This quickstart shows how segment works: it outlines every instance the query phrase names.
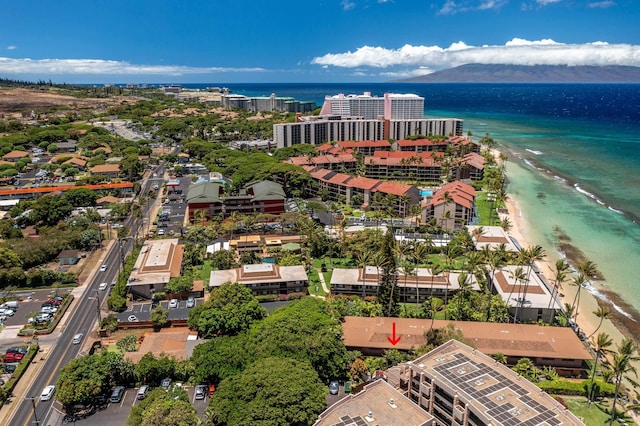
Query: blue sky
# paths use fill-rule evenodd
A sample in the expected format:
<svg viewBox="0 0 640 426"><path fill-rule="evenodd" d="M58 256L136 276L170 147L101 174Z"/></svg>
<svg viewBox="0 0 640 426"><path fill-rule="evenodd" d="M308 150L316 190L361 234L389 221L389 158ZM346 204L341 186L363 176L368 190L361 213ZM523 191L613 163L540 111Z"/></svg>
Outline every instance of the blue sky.
<svg viewBox="0 0 640 426"><path fill-rule="evenodd" d="M423 74L468 63L599 65L640 65L640 0L413 0L161 0L0 0L0 77L31 80L42 79L71 83L188 82L377 82Z"/></svg>

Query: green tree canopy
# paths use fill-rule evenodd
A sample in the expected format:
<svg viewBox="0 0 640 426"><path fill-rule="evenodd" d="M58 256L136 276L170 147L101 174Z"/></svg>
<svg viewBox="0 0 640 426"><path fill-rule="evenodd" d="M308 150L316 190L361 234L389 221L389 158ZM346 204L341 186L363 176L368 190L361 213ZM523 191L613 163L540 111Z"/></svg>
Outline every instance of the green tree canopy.
<svg viewBox="0 0 640 426"><path fill-rule="evenodd" d="M211 401L210 410L214 423L218 425L232 425L237 426L262 424L295 426L310 425L315 421L318 415L325 407L325 387L314 370L308 362L272 357L257 361L237 376L223 381Z"/></svg>
<svg viewBox="0 0 640 426"><path fill-rule="evenodd" d="M201 336L208 337L224 334L233 335L248 329L254 321L262 319L266 313L252 293L250 289L238 283L226 283L218 288L213 290L208 301L196 307L189 312L188 326L192 329L197 330Z"/></svg>

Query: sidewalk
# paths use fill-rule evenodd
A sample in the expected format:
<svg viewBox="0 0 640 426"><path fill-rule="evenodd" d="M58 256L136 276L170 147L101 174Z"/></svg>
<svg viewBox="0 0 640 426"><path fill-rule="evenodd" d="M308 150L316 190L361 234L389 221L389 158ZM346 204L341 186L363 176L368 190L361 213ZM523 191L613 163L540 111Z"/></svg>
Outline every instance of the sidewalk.
<svg viewBox="0 0 640 426"><path fill-rule="evenodd" d="M56 342L58 336L65 328L70 316L82 296L89 286L84 284L92 282L97 272L96 266L101 264L103 258L110 249L115 240L111 240L107 244L104 250L101 249L94 251L80 275L79 278L80 285L71 291L74 297L74 299L56 328L51 334L44 336L34 338L40 345L39 351L32 362L16 385L12 394L5 404L0 407L0 425L9 425L17 408L26 395L25 394L39 373L47 358L47 356ZM15 338L22 326L6 327L2 332L1 338L5 337L4 333L15 333ZM28 341L29 337L24 340Z"/></svg>

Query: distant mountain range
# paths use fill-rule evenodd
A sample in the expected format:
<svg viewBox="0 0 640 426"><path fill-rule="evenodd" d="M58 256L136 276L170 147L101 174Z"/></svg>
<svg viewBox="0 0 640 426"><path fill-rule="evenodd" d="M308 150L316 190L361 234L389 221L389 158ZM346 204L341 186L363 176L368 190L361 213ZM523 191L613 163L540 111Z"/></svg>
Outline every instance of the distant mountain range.
<svg viewBox="0 0 640 426"><path fill-rule="evenodd" d="M640 83L640 67L628 66L591 66L535 65L531 66L492 64L467 64L457 67L439 71L426 75L399 80L396 82L421 83Z"/></svg>

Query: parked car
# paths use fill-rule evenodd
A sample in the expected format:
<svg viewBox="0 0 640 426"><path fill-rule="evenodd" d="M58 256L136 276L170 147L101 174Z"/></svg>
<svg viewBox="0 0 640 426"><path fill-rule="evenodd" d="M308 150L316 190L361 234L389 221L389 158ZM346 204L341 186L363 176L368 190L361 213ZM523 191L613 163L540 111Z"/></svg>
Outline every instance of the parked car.
<svg viewBox="0 0 640 426"><path fill-rule="evenodd" d="M169 303L169 308L178 308L178 303L179 303L177 299L171 299Z"/></svg>
<svg viewBox="0 0 640 426"><path fill-rule="evenodd" d="M125 387L123 386L117 386L112 393L110 398L110 402L114 403L118 403L121 401L125 391Z"/></svg>
<svg viewBox="0 0 640 426"><path fill-rule="evenodd" d="M330 394L335 395L337 395L339 392L339 383L336 381L331 381L329 385L329 390Z"/></svg>
<svg viewBox="0 0 640 426"><path fill-rule="evenodd" d="M215 385L211 384L209 384L209 387L208 392L209 396L213 396L216 390L216 389Z"/></svg>
<svg viewBox="0 0 640 426"><path fill-rule="evenodd" d="M195 398L196 400L200 400L204 399L207 393L207 386L205 385L197 385L195 389Z"/></svg>
<svg viewBox="0 0 640 426"><path fill-rule="evenodd" d="M138 318L134 315L130 315L127 320L129 322L139 322Z"/></svg>
<svg viewBox="0 0 640 426"><path fill-rule="evenodd" d="M9 309L0 309L0 315L11 316L12 316L16 313L13 310Z"/></svg>
<svg viewBox="0 0 640 426"><path fill-rule="evenodd" d="M140 386L140 387L137 393L137 399L140 400L144 399L149 389L149 386L145 384L145 385Z"/></svg>
<svg viewBox="0 0 640 426"><path fill-rule="evenodd" d="M22 360L24 356L24 354L18 353L12 353L14 352L5 354L4 359L3 357L3 362L8 363L18 362Z"/></svg>
<svg viewBox="0 0 640 426"><path fill-rule="evenodd" d="M17 364L13 363L5 363L3 367L5 373L8 374L13 374L15 371L17 367Z"/></svg>
<svg viewBox="0 0 640 426"><path fill-rule="evenodd" d="M40 399L42 401L47 401L51 399L55 392L55 385L49 385L43 389Z"/></svg>
<svg viewBox="0 0 640 426"><path fill-rule="evenodd" d="M189 308L193 308L195 305L195 299L193 297L189 297L186 302L186 307Z"/></svg>
<svg viewBox="0 0 640 426"><path fill-rule="evenodd" d="M168 391L171 385L171 380L170 378L166 378L162 380L160 386L167 391Z"/></svg>

